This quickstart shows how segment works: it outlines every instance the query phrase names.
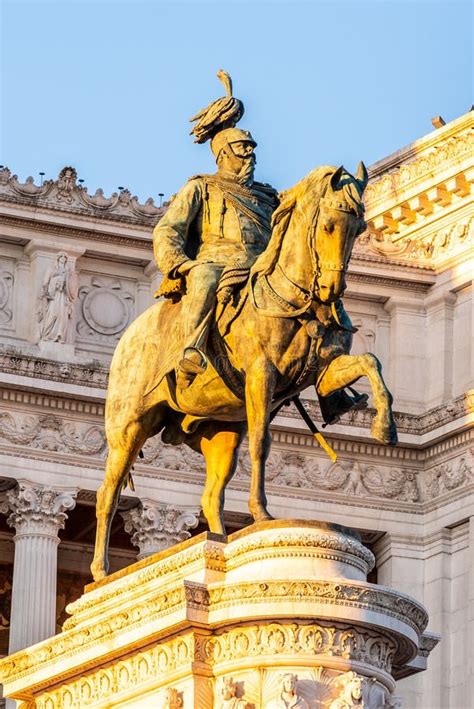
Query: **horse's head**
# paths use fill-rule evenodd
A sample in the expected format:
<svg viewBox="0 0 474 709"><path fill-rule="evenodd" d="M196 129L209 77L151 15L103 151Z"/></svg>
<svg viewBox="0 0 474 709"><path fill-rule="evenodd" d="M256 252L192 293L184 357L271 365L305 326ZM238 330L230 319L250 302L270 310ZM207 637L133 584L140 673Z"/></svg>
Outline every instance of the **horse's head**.
<svg viewBox="0 0 474 709"><path fill-rule="evenodd" d="M346 287L345 276L356 237L365 229L364 212L362 196L368 181L367 170L361 161L356 177L345 171L342 166L335 170L328 181L327 188L319 202L319 208L314 215L311 250L315 260L316 271L313 293L320 301L327 303L333 302L342 296Z"/></svg>

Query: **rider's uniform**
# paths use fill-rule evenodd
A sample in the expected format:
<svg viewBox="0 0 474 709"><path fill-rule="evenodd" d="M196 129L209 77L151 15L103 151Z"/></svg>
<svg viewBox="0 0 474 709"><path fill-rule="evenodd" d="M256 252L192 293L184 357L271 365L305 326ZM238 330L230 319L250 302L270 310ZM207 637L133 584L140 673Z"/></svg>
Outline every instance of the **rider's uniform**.
<svg viewBox="0 0 474 709"><path fill-rule="evenodd" d="M155 258L159 268L167 276L172 278L178 276L178 268L191 259L197 261L186 276L186 293L184 305L186 314L185 339L188 346L192 344L207 313L214 308L216 286L225 266L236 264L249 267L267 246L271 233L271 216L278 203L277 193L270 185L254 182L249 186L241 184L234 176L220 172L214 175L199 175L191 178L173 199L166 213L155 228L153 238Z"/></svg>

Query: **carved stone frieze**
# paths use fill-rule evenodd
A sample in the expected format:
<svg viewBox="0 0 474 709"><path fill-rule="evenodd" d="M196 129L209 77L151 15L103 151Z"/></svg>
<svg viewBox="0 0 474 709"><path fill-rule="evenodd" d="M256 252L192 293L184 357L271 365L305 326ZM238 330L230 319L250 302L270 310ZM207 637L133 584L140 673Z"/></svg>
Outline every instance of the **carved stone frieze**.
<svg viewBox="0 0 474 709"><path fill-rule="evenodd" d="M474 448L471 448L466 454L452 461L442 463L427 471L425 485L425 498L429 500L450 492L468 484L474 482Z"/></svg>
<svg viewBox="0 0 474 709"><path fill-rule="evenodd" d="M42 450L84 454L104 457L106 444L104 434L101 428L83 423L66 421L52 414L40 415L30 415L18 414L14 416L8 412L0 412L0 437L9 442L16 445L25 445Z"/></svg>
<svg viewBox="0 0 474 709"><path fill-rule="evenodd" d="M6 202L29 205L34 207L81 214L98 219L105 219L120 221L152 227L164 213L166 206L162 208L156 206L152 197L141 203L127 188L108 197L104 196L103 190L99 189L93 195L89 195L87 188L77 183L77 171L72 167L67 166L61 170L57 179L44 181L42 185L36 185L32 177L28 177L24 183L19 182L18 178L6 167L0 169L0 200Z"/></svg>
<svg viewBox="0 0 474 709"><path fill-rule="evenodd" d="M398 432L420 435L426 434L440 426L472 413L474 413L474 391L470 391L448 402L429 410L421 415L395 411L394 415L397 426ZM341 424L366 428L370 428L376 410L371 408L360 410L353 410L343 415L341 419ZM305 406L311 416L316 420L320 419L320 413L318 403L312 400L305 400ZM300 418L298 413L292 406L284 409L285 418L296 419Z"/></svg>
<svg viewBox="0 0 474 709"><path fill-rule="evenodd" d="M115 701L120 695L125 694L136 688L141 689L149 683L156 683L156 678L161 675L163 683L166 682L165 673L171 674L189 663L193 656L193 637L189 634L176 638L170 642L158 644L149 649L124 659L113 665L90 673L57 689L41 694L36 700L36 709L62 709L66 707L84 707L95 705L98 699ZM182 700L178 690L168 695L168 688L165 692L165 701L171 700L177 697ZM165 706L183 706L183 704L165 704Z"/></svg>
<svg viewBox="0 0 474 709"><path fill-rule="evenodd" d="M226 662L243 658L263 658L267 656L317 656L326 654L344 659L351 659L370 664L387 673L391 672L393 658L399 647L394 639L379 632L355 627L350 628L342 624L321 621L317 623L300 624L273 622L266 624L244 625L210 636L196 636L195 659L200 662L209 663L214 666L225 665Z"/></svg>
<svg viewBox="0 0 474 709"><path fill-rule="evenodd" d="M93 388L106 389L108 378L108 368L96 360L88 364L65 362L59 362L23 352L14 348L0 348L0 371L7 373L34 378L47 379L75 384Z"/></svg>
<svg viewBox="0 0 474 709"><path fill-rule="evenodd" d="M390 467L378 467L351 460L331 464L321 463L315 458L294 452L283 453L273 450L268 459L266 469L266 478L269 485L303 488L309 487L329 491L338 491L357 496L370 496L415 502L419 500L420 496L416 472L412 470ZM250 461L248 451L244 449L241 454L237 477L250 477Z"/></svg>
<svg viewBox="0 0 474 709"><path fill-rule="evenodd" d="M354 583L338 583L331 581L309 581L276 581L265 583L253 582L236 584L232 586L217 586L209 589L209 604L216 607L237 606L253 599L268 603L283 598L294 600L306 600L312 603L326 603L354 608L361 608L390 615L408 624L420 635L425 630L428 620L427 612L422 606L411 599L386 589L374 586L370 588Z"/></svg>
<svg viewBox="0 0 474 709"><path fill-rule="evenodd" d="M15 488L7 491L3 494L0 506L0 512L7 515L7 523L16 530L16 535L37 534L47 534L56 537L58 530L64 527L67 516L66 511L74 508L75 504L76 491L60 491L47 487L40 486L23 481Z"/></svg>
<svg viewBox="0 0 474 709"><path fill-rule="evenodd" d="M175 508L168 505L161 505L150 500L143 500L141 505L125 512L121 513L125 523L125 531L131 534L131 543L139 548L139 558L143 558L185 540L192 535L188 530L196 527L199 522L198 511L194 512Z"/></svg>
<svg viewBox="0 0 474 709"><path fill-rule="evenodd" d="M411 182L428 178L441 166L445 169L450 161L459 162L461 158L471 155L473 140L472 129L468 128L461 132L429 148L425 154L418 152L414 159L408 160L401 166L397 165L391 169L385 170L382 175L372 178L365 192L365 200L367 208L371 207L376 201L397 194Z"/></svg>

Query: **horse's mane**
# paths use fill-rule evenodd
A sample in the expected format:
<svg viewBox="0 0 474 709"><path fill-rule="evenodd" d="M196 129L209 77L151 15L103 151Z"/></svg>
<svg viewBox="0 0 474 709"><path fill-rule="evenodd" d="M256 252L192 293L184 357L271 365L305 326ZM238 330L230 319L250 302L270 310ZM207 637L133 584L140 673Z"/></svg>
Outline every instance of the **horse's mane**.
<svg viewBox="0 0 474 709"><path fill-rule="evenodd" d="M287 230L292 214L299 201L311 191L311 200L315 210L326 192L330 179L338 168L331 166L320 166L313 170L291 188L279 194L280 202L272 217L272 235L266 248L254 263L251 273L267 274L273 271L280 253L284 236ZM356 179L349 172L344 171L339 182L339 186L342 198L346 201L351 210L360 216L364 213L360 187Z"/></svg>

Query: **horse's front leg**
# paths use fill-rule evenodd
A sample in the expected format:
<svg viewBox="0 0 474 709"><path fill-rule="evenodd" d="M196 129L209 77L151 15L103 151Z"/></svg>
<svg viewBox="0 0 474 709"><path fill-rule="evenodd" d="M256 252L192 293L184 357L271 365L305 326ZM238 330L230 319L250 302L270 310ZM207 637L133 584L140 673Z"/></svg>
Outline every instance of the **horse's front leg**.
<svg viewBox="0 0 474 709"><path fill-rule="evenodd" d="M318 384L317 391L321 396L327 396L337 390L352 384L363 375L368 377L372 390L376 412L372 426L372 436L384 444L393 445L397 444L397 432L391 406L393 399L383 379L379 360L371 352L363 355L341 355L331 362Z"/></svg>
<svg viewBox="0 0 474 709"><path fill-rule="evenodd" d="M269 453L271 440L269 432L270 410L275 384L275 373L267 361L263 360L254 362L251 370L247 371L245 392L248 427L249 451L251 466L251 478L249 504L249 508L253 518L256 522L272 518L266 509L267 502L265 492L265 483L264 476L266 459Z"/></svg>

